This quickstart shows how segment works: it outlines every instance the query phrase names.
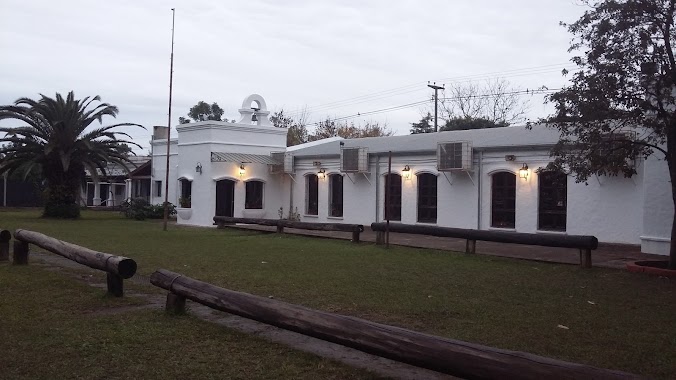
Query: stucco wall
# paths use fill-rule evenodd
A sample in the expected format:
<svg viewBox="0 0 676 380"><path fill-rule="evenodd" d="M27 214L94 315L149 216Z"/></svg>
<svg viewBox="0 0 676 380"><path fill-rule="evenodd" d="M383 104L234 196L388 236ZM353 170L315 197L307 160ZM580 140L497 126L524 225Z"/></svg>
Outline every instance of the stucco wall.
<svg viewBox="0 0 676 380"><path fill-rule="evenodd" d="M257 217L274 218L278 217L277 211L282 205L282 193L279 189L283 188L287 179L281 175L270 175L268 165L256 163L244 163L245 173L240 175L240 162L211 162L211 152L244 153L248 154L267 155L274 151L284 151L286 144L286 130L269 126L247 125L233 123L209 121L178 126L178 139L171 145L170 164L169 201L177 205L180 194L180 178L192 181L191 209L179 211L178 224L212 226L215 213L216 193L216 180L229 179L235 181L234 194L234 217ZM245 183L251 180L259 180L264 182L264 191L263 210L245 210ZM155 141L153 153L154 162L164 162L166 155L165 144L161 141ZM164 165L153 169L153 180L164 180ZM163 197L155 197L153 186L152 203L163 203ZM200 173L195 170L198 162L202 168Z"/></svg>
<svg viewBox="0 0 676 380"><path fill-rule="evenodd" d="M645 162L644 187L645 188L643 201L644 205L642 217L643 219L643 231L641 237L642 252L668 255L669 253L671 230L673 221L674 209L674 204L672 199L671 188L668 172L668 167L667 162L655 155L648 158Z"/></svg>
<svg viewBox="0 0 676 380"><path fill-rule="evenodd" d="M151 182L151 191L150 204L163 204L165 192L166 155L166 141L152 141L152 159ZM169 182L168 201L174 204L177 204L176 182L179 159L177 140L172 140L169 151ZM156 196L156 186L155 181L162 181L162 194L160 197Z"/></svg>

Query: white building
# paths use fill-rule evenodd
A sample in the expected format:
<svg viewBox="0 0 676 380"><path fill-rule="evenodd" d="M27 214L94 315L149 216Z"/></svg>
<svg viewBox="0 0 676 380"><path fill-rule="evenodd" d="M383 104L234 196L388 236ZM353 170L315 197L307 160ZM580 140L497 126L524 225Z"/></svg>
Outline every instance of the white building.
<svg viewBox="0 0 676 380"><path fill-rule="evenodd" d="M301 221L357 223L367 225L385 218L385 197L389 151L392 157L389 191L391 220L408 224L425 224L449 227L557 234L592 234L602 242L640 244L643 252L668 254L673 208L666 162L653 157L636 160L638 174L632 177L593 177L586 183L576 183L573 177L538 170L550 161L549 150L558 139L558 132L541 125L527 131L524 126L344 140L334 138L286 148L286 130L272 127L265 102L259 95L250 95L242 104L240 121L236 123L209 121L179 125L177 138L171 139L169 167L170 172L169 201L178 205L180 198L191 200L178 209L178 224L212 226L214 215L272 218L286 217L297 210ZM166 128L156 128L152 148L152 186L151 203L163 203L166 154Z"/></svg>

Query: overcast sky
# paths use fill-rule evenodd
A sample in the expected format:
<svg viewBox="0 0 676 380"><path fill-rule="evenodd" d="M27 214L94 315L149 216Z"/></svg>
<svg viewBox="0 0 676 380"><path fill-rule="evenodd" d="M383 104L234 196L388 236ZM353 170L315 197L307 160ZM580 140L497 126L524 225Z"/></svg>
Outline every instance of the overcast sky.
<svg viewBox="0 0 676 380"><path fill-rule="evenodd" d="M519 88L560 87L566 83L560 69L572 67L567 49L571 38L558 21L575 21L586 9L576 0L371 1L251 0L244 1L188 0L47 1L0 0L0 104L9 104L20 97L37 97L40 92L50 96L74 90L78 97L100 94L103 101L119 106L118 122L136 122L150 129L132 132L137 142L147 148L152 125L166 125L171 37L171 6L176 8L174 80L172 127L199 100L219 103L228 119L236 118L243 99L253 92L265 97L269 109L293 111L308 106L311 122L329 117L341 117L428 100L433 91L426 87L427 80L442 83L503 77ZM411 123L420 119L420 105L370 115L366 119L385 123L398 134L407 134ZM530 100L529 118L544 116L552 109L542 104L542 96L523 96Z"/></svg>

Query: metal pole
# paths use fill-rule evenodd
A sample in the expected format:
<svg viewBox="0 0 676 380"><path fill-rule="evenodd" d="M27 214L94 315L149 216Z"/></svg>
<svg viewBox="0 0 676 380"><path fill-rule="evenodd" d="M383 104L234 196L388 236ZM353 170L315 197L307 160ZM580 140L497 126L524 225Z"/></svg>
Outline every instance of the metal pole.
<svg viewBox="0 0 676 380"><path fill-rule="evenodd" d="M170 146L171 124L172 95L173 77L174 42L175 8L172 8L172 38L171 47L170 70L169 97L168 114L167 133L166 156L165 190L164 211L163 230L167 232L167 226L169 213L168 206L169 173L170 165Z"/></svg>
<svg viewBox="0 0 676 380"><path fill-rule="evenodd" d="M389 248L389 237L390 217L389 206L390 208L389 186L391 181L392 159L392 151L389 151L388 156L388 172L386 178L386 184L385 195L386 203L385 201L386 227L386 248Z"/></svg>

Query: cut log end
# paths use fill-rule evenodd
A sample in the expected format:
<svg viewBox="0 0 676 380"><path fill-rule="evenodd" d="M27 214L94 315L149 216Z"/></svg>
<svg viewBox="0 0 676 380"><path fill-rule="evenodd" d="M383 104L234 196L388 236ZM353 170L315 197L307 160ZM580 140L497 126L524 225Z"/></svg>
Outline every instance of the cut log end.
<svg viewBox="0 0 676 380"><path fill-rule="evenodd" d="M137 263L133 259L125 258L119 262L118 270L119 274L122 278L127 279L133 277L137 270Z"/></svg>

